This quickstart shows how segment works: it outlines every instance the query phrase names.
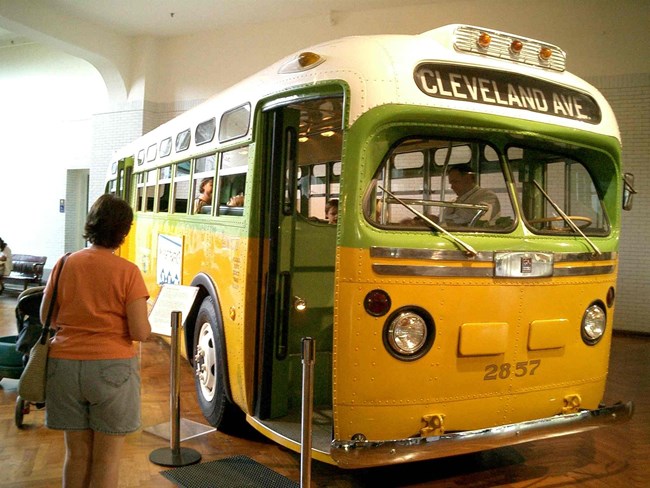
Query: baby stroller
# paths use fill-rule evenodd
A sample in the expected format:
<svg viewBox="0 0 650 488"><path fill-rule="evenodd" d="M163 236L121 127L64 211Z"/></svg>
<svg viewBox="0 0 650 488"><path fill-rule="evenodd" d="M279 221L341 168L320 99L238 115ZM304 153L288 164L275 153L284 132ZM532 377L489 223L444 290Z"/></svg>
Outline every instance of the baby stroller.
<svg viewBox="0 0 650 488"><path fill-rule="evenodd" d="M42 327L40 320L40 308L45 286L31 287L19 294L15 311L18 335L0 338L0 379L4 377L16 379L20 378L29 357L29 353L32 347L40 338ZM30 412L32 405L40 409L44 407L44 403L31 404L18 396L16 401L15 414L15 423L18 428L22 428L24 416Z"/></svg>

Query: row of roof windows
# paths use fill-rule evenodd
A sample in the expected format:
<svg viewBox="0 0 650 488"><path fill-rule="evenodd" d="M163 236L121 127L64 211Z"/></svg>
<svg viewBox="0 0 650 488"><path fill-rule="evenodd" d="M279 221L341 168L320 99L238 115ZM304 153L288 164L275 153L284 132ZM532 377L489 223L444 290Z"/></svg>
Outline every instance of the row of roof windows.
<svg viewBox="0 0 650 488"><path fill-rule="evenodd" d="M244 136L248 133L248 129L250 125L250 105L248 103L225 112L222 116L220 121L218 141L222 143ZM216 131L216 118L214 117L198 124L194 132L195 145L197 146L211 142L214 138ZM170 136L157 143L150 145L146 151L146 161L151 162L158 158L168 157L171 153L172 147L172 137ZM190 145L192 134L189 128L177 133L174 146L176 154L188 149ZM139 166L145 163L145 149L141 149L138 153L137 160L137 165Z"/></svg>

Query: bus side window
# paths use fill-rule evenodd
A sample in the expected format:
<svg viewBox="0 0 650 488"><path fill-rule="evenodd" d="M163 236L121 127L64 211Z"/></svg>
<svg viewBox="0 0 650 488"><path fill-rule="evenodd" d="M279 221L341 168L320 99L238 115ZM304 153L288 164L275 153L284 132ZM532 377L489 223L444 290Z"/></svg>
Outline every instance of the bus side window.
<svg viewBox="0 0 650 488"><path fill-rule="evenodd" d="M145 205L145 210L149 212L153 212L154 208L155 198L154 199L155 191L156 174L155 169L147 172L145 196L146 200Z"/></svg>
<svg viewBox="0 0 650 488"><path fill-rule="evenodd" d="M194 170L192 206L192 213L204 215L210 215L211 213L214 190L214 178L216 166L216 154L209 155L197 158L194 162ZM189 188L188 190L188 198L189 196Z"/></svg>
<svg viewBox="0 0 650 488"><path fill-rule="evenodd" d="M175 165L174 190L174 202L172 210L175 213L187 213L190 184L189 176L190 170L190 161L184 161Z"/></svg>
<svg viewBox="0 0 650 488"><path fill-rule="evenodd" d="M296 194L297 206L301 215L312 222L327 222L327 211L328 203L339 198L341 162L339 160L330 162L299 166L297 176L297 190Z"/></svg>
<svg viewBox="0 0 650 488"><path fill-rule="evenodd" d="M246 187L246 174L248 163L248 147L242 147L222 153L219 175L219 189L218 193L219 215L243 215L244 201L244 195Z"/></svg>
<svg viewBox="0 0 650 488"><path fill-rule="evenodd" d="M185 180L179 181L174 182L175 189L174 192L174 200L173 213L186 213L188 208L189 186L189 179Z"/></svg>
<svg viewBox="0 0 650 488"><path fill-rule="evenodd" d="M223 215L243 215L244 200L244 196L246 177L246 173L239 173L237 174L228 175L220 177L219 204L219 213Z"/></svg>
<svg viewBox="0 0 650 488"><path fill-rule="evenodd" d="M158 192L158 199L157 212L167 212L169 208L169 202L171 186L171 166L167 166L159 169Z"/></svg>
<svg viewBox="0 0 650 488"><path fill-rule="evenodd" d="M143 203L145 196L145 173L140 173L135 175L136 183L136 196L135 211L143 211Z"/></svg>

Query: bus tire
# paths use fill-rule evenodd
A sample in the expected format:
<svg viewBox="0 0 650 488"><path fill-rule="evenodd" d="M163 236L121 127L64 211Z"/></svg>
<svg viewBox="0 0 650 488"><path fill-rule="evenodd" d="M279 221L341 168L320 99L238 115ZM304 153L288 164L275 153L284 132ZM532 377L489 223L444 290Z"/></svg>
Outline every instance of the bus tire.
<svg viewBox="0 0 650 488"><path fill-rule="evenodd" d="M238 425L243 414L230 400L226 393L226 385L225 364L222 331L218 325L217 315L211 297L207 297L203 301L198 312L194 334L195 374L195 385L199 405L206 420L213 426L223 431L227 431L230 427L234 428Z"/></svg>

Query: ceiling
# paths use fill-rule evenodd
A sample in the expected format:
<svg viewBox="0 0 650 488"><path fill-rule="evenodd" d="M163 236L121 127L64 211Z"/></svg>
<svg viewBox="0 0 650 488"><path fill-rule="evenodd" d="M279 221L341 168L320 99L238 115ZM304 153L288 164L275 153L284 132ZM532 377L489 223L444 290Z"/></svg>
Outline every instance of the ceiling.
<svg viewBox="0 0 650 488"><path fill-rule="evenodd" d="M239 25L260 23L289 18L307 17L373 9L395 7L395 0L107 0L34 0L41 8L50 9L57 14L79 19L126 36L147 35L165 37L185 35L201 31L220 29ZM411 5L435 3L442 0L401 0L399 5ZM13 34L0 29L0 38L6 39L11 38Z"/></svg>

